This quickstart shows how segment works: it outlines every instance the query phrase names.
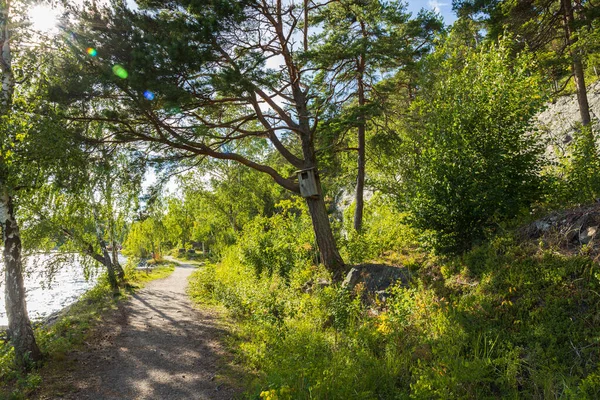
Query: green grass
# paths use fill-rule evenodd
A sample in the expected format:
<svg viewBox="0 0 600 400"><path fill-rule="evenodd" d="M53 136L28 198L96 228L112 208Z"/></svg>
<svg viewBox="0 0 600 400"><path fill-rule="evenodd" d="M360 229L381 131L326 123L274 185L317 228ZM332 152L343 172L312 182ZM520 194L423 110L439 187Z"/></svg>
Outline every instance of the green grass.
<svg viewBox="0 0 600 400"><path fill-rule="evenodd" d="M311 226L292 215L259 221L241 234L236 244L224 250L220 262L197 269L190 278L188 293L197 303L221 305L227 309L234 331L229 345L238 363L250 378L246 388L246 398L279 400L288 399L524 399L600 399L600 269L595 252L584 246L578 251L564 251L551 236L528 241L519 236L515 227L458 257L438 257L415 246L413 232L394 218L377 220L375 231L341 240L346 258L358 262L373 260L389 261L410 268L414 278L409 287L390 287L385 300L366 295L360 288L350 292L336 285L320 285L316 282L330 279L323 267L312 264L306 240L299 232L308 232Z"/></svg>
<svg viewBox="0 0 600 400"><path fill-rule="evenodd" d="M175 268L174 263L162 262L158 267L154 267L150 272L136 270L130 266L126 268L127 286L118 294L114 294L105 278L101 278L98 284L64 312L55 323L49 326L39 323L35 325L35 333L38 344L44 355L43 364L37 367L32 373L26 374L21 373L14 365L12 347L6 342L0 343L0 399L8 399L15 400L29 398L42 388L44 392L51 393L56 396L65 391L69 390L67 382L59 379L69 373L65 361L69 352L82 346L93 334L94 328L100 324L107 313L117 308L117 303L127 299L131 293L143 287L148 282L169 276Z"/></svg>
<svg viewBox="0 0 600 400"><path fill-rule="evenodd" d="M175 264L167 261L161 261L161 262L153 264L151 270L150 268L148 273L144 270L131 270L128 274L130 285L136 284L140 285L153 280L166 278L172 273L175 267Z"/></svg>

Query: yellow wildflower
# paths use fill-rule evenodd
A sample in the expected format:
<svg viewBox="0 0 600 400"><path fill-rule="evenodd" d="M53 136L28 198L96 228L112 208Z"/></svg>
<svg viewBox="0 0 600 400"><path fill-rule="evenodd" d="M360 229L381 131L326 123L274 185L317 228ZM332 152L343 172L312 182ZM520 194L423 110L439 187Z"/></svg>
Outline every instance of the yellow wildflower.
<svg viewBox="0 0 600 400"><path fill-rule="evenodd" d="M377 331L382 334L384 335L388 335L392 332L392 328L390 323L388 314L383 313L385 314L381 314L378 318L379 321L377 325Z"/></svg>

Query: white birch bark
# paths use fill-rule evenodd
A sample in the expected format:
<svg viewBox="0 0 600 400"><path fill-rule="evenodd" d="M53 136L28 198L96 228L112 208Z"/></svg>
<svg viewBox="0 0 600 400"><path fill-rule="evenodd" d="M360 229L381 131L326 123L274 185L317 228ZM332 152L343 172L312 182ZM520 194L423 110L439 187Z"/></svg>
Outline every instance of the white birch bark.
<svg viewBox="0 0 600 400"><path fill-rule="evenodd" d="M5 164L4 156L0 153L0 227L2 231L2 243L4 247L3 255L5 268L5 301L9 327L8 334L15 351L16 363L24 369L30 368L31 363L41 359L41 353L37 345L27 311L23 275L22 248L19 226L15 216L13 197L9 182L9 170ZM12 66L10 19L10 0L0 0L0 70L2 74L2 89L0 93L0 116L10 116L12 106L15 82Z"/></svg>

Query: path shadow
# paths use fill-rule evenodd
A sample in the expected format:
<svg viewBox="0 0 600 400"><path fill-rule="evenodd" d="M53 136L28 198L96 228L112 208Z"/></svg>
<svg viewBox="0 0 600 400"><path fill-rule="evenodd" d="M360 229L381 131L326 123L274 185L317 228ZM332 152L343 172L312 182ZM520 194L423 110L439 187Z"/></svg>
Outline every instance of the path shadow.
<svg viewBox="0 0 600 400"><path fill-rule="evenodd" d="M104 325L101 344L95 343L78 355L72 374L79 391L63 398L74 399L114 400L145 399L213 399L218 400L235 398L238 391L225 383L226 377L235 373L223 362L227 357L219 344L229 333L221 327L217 316L194 308L184 294L155 290L135 293L123 308L128 318L115 316Z"/></svg>

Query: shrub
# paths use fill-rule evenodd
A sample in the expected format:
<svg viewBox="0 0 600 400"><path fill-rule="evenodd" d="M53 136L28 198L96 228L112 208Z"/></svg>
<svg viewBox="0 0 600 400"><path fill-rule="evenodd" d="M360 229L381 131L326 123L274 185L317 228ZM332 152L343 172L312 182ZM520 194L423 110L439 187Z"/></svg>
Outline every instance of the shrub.
<svg viewBox="0 0 600 400"><path fill-rule="evenodd" d="M432 71L425 81L419 97L412 103L410 115L399 128L401 138L395 151L396 169L390 179L400 182L395 185L395 195L402 208L409 210L412 224L421 231L435 249L442 252L464 252L474 244L483 242L488 231L493 230L498 222L516 217L541 195L540 160L542 149L530 121L543 103L540 76L532 69L533 61L530 55L523 53L513 57L508 41L480 46L476 49L459 43L453 35L428 60Z"/></svg>
<svg viewBox="0 0 600 400"><path fill-rule="evenodd" d="M400 253L405 253L418 247L416 233L406 222L408 215L397 211L394 205L389 198L376 194L367 204L364 211L363 231L359 233L354 230L352 224L353 220L354 206L348 207L344 212L344 229L347 234L340 242L342 255L346 261L352 264L356 264L380 259L387 253L395 252Z"/></svg>
<svg viewBox="0 0 600 400"><path fill-rule="evenodd" d="M573 136L573 140L567 151L566 155L559 160L558 168L551 171L550 176L554 178L555 186L547 201L552 205L563 207L567 204L579 204L593 201L600 198L600 150L596 141L595 133L591 126L586 127L578 126Z"/></svg>
<svg viewBox="0 0 600 400"><path fill-rule="evenodd" d="M287 276L294 265L309 263L316 258L317 252L312 231L310 218L307 213L306 206L300 198L293 201L285 200L277 204L279 212L271 217L256 217L248 224L238 238L238 248L245 264L252 267L257 275L265 273L269 275L276 273L282 276Z"/></svg>

